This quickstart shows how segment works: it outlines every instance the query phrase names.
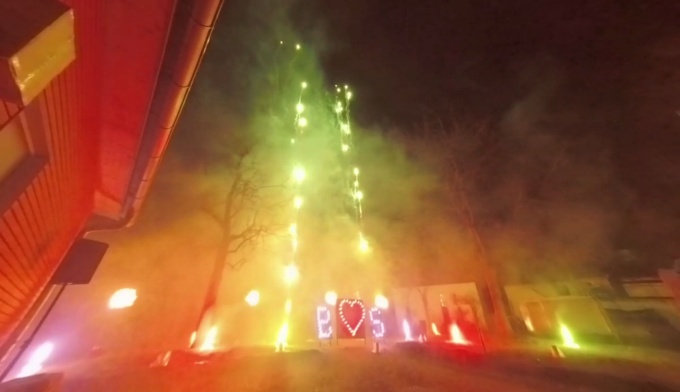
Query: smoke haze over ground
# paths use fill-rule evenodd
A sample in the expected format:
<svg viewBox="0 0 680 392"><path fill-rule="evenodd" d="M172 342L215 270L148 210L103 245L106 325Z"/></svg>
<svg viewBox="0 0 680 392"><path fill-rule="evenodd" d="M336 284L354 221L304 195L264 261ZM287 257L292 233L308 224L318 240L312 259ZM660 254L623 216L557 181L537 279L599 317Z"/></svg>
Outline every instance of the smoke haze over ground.
<svg viewBox="0 0 680 392"><path fill-rule="evenodd" d="M62 307L78 314L85 329L116 317L135 321L126 338L156 346L183 345L193 329L220 237L220 228L206 211L219 209L241 154L256 171L258 184L266 187L259 202L247 206L239 226L255 214L273 233L234 255L249 260L239 271L227 270L220 300L226 341L235 318L244 316L243 296L252 288L260 289L274 316L283 302L282 268L290 260L291 173L296 163L305 165L304 203L298 224L300 238L301 296L319 299L328 288L351 295L357 290L385 290L394 285L478 280L483 256L509 281L569 278L584 274L647 273L677 257L680 226L679 182L680 62L677 2L578 1L541 6L529 1L495 2L493 8L459 0L426 3L349 1L329 3L236 0L228 1L180 123L139 223L129 230L96 235L113 245L92 285L69 289ZM349 82L354 92L353 163L360 167L363 198L363 229L373 249L366 255L357 254L357 226L343 172L352 167L340 152L331 104L333 84ZM139 307L112 316L104 308L109 294L120 286L135 286L140 292ZM304 96L309 129L293 154L295 110L302 80L309 84ZM76 322L58 313L57 329L67 330ZM168 328L148 331L160 322ZM271 339L273 330L257 332ZM113 321L104 323L111 331L116 329Z"/></svg>

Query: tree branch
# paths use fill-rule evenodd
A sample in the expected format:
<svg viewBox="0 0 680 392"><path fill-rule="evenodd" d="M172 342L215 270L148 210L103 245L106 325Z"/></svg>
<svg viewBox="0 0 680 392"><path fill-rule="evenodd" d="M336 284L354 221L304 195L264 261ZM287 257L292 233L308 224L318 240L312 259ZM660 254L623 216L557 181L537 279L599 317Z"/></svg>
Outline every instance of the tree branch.
<svg viewBox="0 0 680 392"><path fill-rule="evenodd" d="M201 210L214 220L221 228L222 225L222 217L221 217L210 207L208 202L206 200L201 208Z"/></svg>
<svg viewBox="0 0 680 392"><path fill-rule="evenodd" d="M238 238L232 241L238 242L235 248L230 248L228 253L237 253L240 249L249 244L255 242L259 237L266 232L260 227L256 228L258 229L254 229L248 230L243 232L237 236Z"/></svg>

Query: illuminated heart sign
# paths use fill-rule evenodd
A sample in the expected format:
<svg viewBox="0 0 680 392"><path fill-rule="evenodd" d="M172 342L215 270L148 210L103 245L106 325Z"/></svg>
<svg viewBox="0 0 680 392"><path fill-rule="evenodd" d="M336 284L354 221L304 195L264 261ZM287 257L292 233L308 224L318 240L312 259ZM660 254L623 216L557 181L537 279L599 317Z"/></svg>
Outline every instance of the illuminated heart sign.
<svg viewBox="0 0 680 392"><path fill-rule="evenodd" d="M343 338L365 338L365 332L364 324L365 314L365 307L362 300L357 299L343 299L338 300L336 308L338 324L338 338L342 339Z"/></svg>

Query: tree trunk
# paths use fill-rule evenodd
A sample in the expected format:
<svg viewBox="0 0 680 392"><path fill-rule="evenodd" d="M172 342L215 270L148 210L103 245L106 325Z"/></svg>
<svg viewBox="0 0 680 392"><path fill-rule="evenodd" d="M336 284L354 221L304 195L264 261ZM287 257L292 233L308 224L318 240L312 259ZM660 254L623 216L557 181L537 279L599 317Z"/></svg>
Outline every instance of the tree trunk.
<svg viewBox="0 0 680 392"><path fill-rule="evenodd" d="M422 289L418 288L418 292L422 303L425 314L425 320L426 326L430 326L430 319L431 321L429 305L427 299L427 287L423 287ZM422 333L426 335L427 333L427 328L424 332L423 330Z"/></svg>
<svg viewBox="0 0 680 392"><path fill-rule="evenodd" d="M511 332L511 328L508 319L508 314L503 297L503 289L489 260L485 245L477 226L472 208L464 191L460 191L460 199L464 205L466 225L473 237L477 248L479 257L483 270L483 277L488 290L492 307L493 317L493 322L490 326L492 331L497 334L499 338L506 338L510 336Z"/></svg>
<svg viewBox="0 0 680 392"><path fill-rule="evenodd" d="M489 262L484 244L478 231L475 226L470 226L469 229L475 238L477 244L479 256L483 270L483 274L484 280L489 292L491 304L493 309L493 318L492 329L499 337L504 338L509 337L511 330L508 319L508 315L503 297L502 287L494 270Z"/></svg>
<svg viewBox="0 0 680 392"><path fill-rule="evenodd" d="M200 312L196 330L196 337L189 348L195 349L200 348L205 340L210 329L215 323L216 305L225 269L227 265L227 259L229 255L229 244L223 244L218 250L211 274L204 302Z"/></svg>

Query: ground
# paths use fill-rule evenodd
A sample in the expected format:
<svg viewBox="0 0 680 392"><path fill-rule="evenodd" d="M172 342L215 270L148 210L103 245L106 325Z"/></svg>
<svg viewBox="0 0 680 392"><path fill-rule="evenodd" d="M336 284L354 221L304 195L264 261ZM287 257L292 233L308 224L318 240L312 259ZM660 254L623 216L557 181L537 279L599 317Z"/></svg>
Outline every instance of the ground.
<svg viewBox="0 0 680 392"><path fill-rule="evenodd" d="M459 353L437 354L415 347L376 354L360 349L341 349L330 351L310 351L280 354L274 353L236 358L220 357L201 364L184 363L162 367L148 367L148 360L103 360L86 371L68 371L63 391L170 391L330 391L473 391L477 392L522 391L618 391L670 391L678 389L631 370L638 368L634 363L602 362L589 359L531 360L493 355L463 357Z"/></svg>

